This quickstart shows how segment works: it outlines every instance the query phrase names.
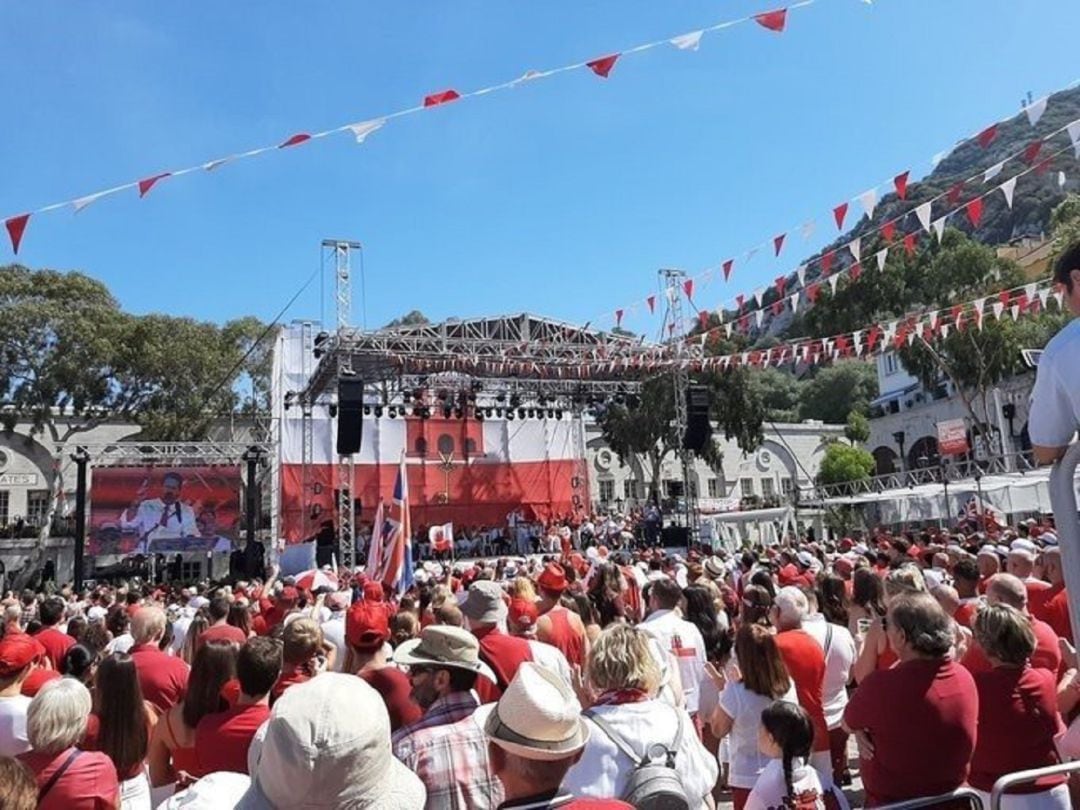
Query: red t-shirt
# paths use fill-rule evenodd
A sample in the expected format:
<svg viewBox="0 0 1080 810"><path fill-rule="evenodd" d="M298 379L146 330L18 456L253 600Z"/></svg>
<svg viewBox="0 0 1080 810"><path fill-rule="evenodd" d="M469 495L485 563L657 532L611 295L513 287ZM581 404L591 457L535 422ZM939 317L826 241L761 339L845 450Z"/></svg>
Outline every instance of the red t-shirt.
<svg viewBox="0 0 1080 810"><path fill-rule="evenodd" d="M1039 612L1032 611L1032 615L1050 625L1057 635L1068 640L1072 643L1073 639L1069 609L1067 590L1063 588L1046 602Z"/></svg>
<svg viewBox="0 0 1080 810"><path fill-rule="evenodd" d="M1034 615L1037 611L1041 611L1046 603L1056 592L1050 584L1044 581L1032 578L1024 580L1024 585L1028 595L1027 604L1028 610Z"/></svg>
<svg viewBox="0 0 1080 810"><path fill-rule="evenodd" d="M188 666L180 659L166 654L152 644L135 645L130 651L137 673L144 700L151 703L161 715L182 700L186 693L189 670Z"/></svg>
<svg viewBox="0 0 1080 810"><path fill-rule="evenodd" d="M814 638L802 630L789 630L777 634L774 641L794 682L799 704L809 714L814 727L814 751L830 751L829 736L823 710L823 686L826 670L826 664L823 649Z"/></svg>
<svg viewBox="0 0 1080 810"><path fill-rule="evenodd" d="M1061 665L1061 655L1058 637L1049 624L1032 618L1031 625L1036 641L1036 648L1030 660L1030 664L1033 668L1046 670L1056 675ZM961 663L974 675L992 670L992 666L981 647L975 642L970 645Z"/></svg>
<svg viewBox="0 0 1080 810"><path fill-rule="evenodd" d="M978 609L980 602L976 597L972 599L961 600L961 604L957 609L953 616L954 620L959 624L964 627L970 628L974 616Z"/></svg>
<svg viewBox="0 0 1080 810"><path fill-rule="evenodd" d="M208 643L229 643L242 646L247 642L248 637L240 628L227 624L211 626L200 635L197 641L198 646Z"/></svg>
<svg viewBox="0 0 1080 810"><path fill-rule="evenodd" d="M798 568L793 563L789 563L780 568L777 574L777 580L781 586L786 586L795 584L799 576Z"/></svg>
<svg viewBox="0 0 1080 810"><path fill-rule="evenodd" d="M259 703L233 707L223 712L213 713L202 718L196 726L195 739L195 750L200 768L199 776L222 771L248 774L248 748L257 730L270 716L271 712L267 704Z"/></svg>
<svg viewBox="0 0 1080 810"><path fill-rule="evenodd" d="M409 678L400 669L390 666L361 672L360 676L382 696L389 715L392 732L417 721L423 714L423 710L411 698L411 684Z"/></svg>
<svg viewBox="0 0 1080 810"><path fill-rule="evenodd" d="M286 689L294 685L305 682L311 679L310 675L302 671L296 669L294 665L285 664L283 668L282 672L270 693L270 705L272 706L279 699Z"/></svg>
<svg viewBox="0 0 1080 810"><path fill-rule="evenodd" d="M850 729L867 731L875 747L875 757L861 762L867 807L952 791L964 783L975 742L978 717L978 695L973 677L964 667L950 660L929 660L917 659L901 663L891 669L872 672L856 689L844 712L844 722Z"/></svg>
<svg viewBox="0 0 1080 810"><path fill-rule="evenodd" d="M81 751L37 805L38 810L114 810L119 807L119 786L116 771L110 759L101 752ZM68 759L74 749L70 748L58 754L48 754L32 751L18 757L34 773L39 790L47 784L54 774Z"/></svg>
<svg viewBox="0 0 1080 810"><path fill-rule="evenodd" d="M1053 765L1059 762L1053 737L1065 730L1057 709L1056 688L1056 673L1028 666L1023 668L997 667L975 675L979 703L977 743L972 757L969 784L988 793L997 779L1008 773ZM1009 793L1031 793L1044 791L1067 781L1067 774L1042 778L1016 787Z"/></svg>
<svg viewBox="0 0 1080 810"><path fill-rule="evenodd" d="M47 657L51 663L53 669L59 669L62 660L67 650L76 643L75 639L52 626L41 630L33 636L45 649Z"/></svg>

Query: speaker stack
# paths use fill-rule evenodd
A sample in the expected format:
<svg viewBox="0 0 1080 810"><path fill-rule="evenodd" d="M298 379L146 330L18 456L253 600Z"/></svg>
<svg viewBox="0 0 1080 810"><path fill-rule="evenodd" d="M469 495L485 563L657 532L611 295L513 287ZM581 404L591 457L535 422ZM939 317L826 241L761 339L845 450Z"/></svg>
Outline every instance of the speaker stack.
<svg viewBox="0 0 1080 810"><path fill-rule="evenodd" d="M687 389L686 395L687 409L687 426L682 441L683 449L691 450L697 452L705 448L710 440L712 433L710 418L711 395L708 386L691 384Z"/></svg>
<svg viewBox="0 0 1080 810"><path fill-rule="evenodd" d="M361 379L344 378L339 381L338 394L336 450L338 455L350 455L360 451L362 439L362 417L364 385Z"/></svg>

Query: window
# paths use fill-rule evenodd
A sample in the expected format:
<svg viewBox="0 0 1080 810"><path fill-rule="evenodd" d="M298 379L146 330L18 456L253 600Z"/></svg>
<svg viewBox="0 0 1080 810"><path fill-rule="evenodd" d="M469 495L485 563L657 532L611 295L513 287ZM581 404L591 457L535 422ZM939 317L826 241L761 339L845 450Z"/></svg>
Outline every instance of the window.
<svg viewBox="0 0 1080 810"><path fill-rule="evenodd" d="M637 500L638 498L636 480L629 478L623 480L623 498L626 500Z"/></svg>
<svg viewBox="0 0 1080 810"><path fill-rule="evenodd" d="M775 483L773 479L769 478L765 478L761 480L762 488L762 496L769 499L775 495Z"/></svg>
<svg viewBox="0 0 1080 810"><path fill-rule="evenodd" d="M683 482L681 480L669 479L663 482L664 493L666 498L681 498L684 494Z"/></svg>
<svg viewBox="0 0 1080 810"><path fill-rule="evenodd" d="M744 498L749 498L755 495L753 479L749 478L740 478L741 496Z"/></svg>
<svg viewBox="0 0 1080 810"><path fill-rule="evenodd" d="M601 503L611 503L614 499L614 481L609 479L599 481L599 494Z"/></svg>
<svg viewBox="0 0 1080 810"><path fill-rule="evenodd" d="M708 497L713 499L720 498L720 481L716 478L710 478L707 483L707 487Z"/></svg>
<svg viewBox="0 0 1080 810"><path fill-rule="evenodd" d="M898 361L896 353L888 352L890 353L885 354L883 359L884 371L886 376L894 374L898 371Z"/></svg>
<svg viewBox="0 0 1080 810"><path fill-rule="evenodd" d="M784 496L787 497L791 496L793 489L793 483L791 478L786 477L781 479L781 491Z"/></svg>
<svg viewBox="0 0 1080 810"><path fill-rule="evenodd" d="M9 503L10 493L6 490L0 490L0 525L6 525L9 521Z"/></svg>
<svg viewBox="0 0 1080 810"><path fill-rule="evenodd" d="M50 494L48 490L29 490L27 497L27 508L26 519L29 524L35 526L39 526L43 525L49 505L49 496Z"/></svg>

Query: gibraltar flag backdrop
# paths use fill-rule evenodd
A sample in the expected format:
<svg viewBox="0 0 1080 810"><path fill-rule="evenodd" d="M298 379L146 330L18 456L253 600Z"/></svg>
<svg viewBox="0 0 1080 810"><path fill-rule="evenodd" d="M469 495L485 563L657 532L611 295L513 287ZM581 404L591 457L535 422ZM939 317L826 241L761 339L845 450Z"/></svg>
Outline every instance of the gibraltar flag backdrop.
<svg viewBox="0 0 1080 810"><path fill-rule="evenodd" d="M372 522L379 500L390 501L402 453L405 458L413 528L426 531L427 526L452 522L459 531L475 527L504 525L510 512L520 512L525 520L541 520L581 514L589 502L584 457L583 427L576 418L501 419L443 418L439 408L432 408L433 417L425 420L412 416L365 416L362 420L362 448L354 457L354 499L359 501L359 521ZM313 432L312 459L308 491L304 492L302 417L299 406L284 409L284 393L302 390L316 362L300 326L285 327L278 337L274 358L273 398L280 451L280 535L291 543L310 538L327 520L336 523L337 497L335 440L337 417L330 417L327 405L316 405L312 418Z"/></svg>

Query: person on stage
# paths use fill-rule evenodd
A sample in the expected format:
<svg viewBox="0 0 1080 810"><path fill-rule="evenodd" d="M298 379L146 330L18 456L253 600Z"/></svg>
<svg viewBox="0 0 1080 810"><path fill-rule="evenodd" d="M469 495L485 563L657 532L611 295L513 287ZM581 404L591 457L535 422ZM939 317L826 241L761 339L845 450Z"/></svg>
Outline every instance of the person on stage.
<svg viewBox="0 0 1080 810"><path fill-rule="evenodd" d="M194 536L198 534L194 509L180 500L183 481L181 474L170 471L163 477L162 490L160 498L148 499L149 489L149 477L142 482L131 505L121 513L119 520L122 529L133 530L139 535L136 551L147 552L154 540Z"/></svg>

